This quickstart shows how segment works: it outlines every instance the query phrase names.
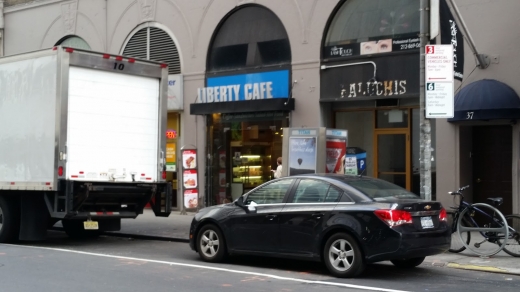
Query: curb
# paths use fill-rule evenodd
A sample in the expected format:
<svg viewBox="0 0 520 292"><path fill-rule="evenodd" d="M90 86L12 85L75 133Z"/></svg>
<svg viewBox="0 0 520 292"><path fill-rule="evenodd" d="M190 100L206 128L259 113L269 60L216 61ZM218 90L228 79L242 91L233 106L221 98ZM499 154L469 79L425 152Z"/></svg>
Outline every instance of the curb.
<svg viewBox="0 0 520 292"><path fill-rule="evenodd" d="M478 271L496 273L507 274L516 275L520 275L520 273L516 272L512 272L506 269L494 267L495 266L484 266L468 264L462 264L449 262L446 266L450 268Z"/></svg>

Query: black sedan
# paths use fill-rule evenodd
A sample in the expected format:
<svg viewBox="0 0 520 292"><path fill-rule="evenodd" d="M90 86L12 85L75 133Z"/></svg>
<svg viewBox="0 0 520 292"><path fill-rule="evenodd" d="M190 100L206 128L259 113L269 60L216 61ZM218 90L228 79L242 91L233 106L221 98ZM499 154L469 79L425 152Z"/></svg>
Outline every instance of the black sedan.
<svg viewBox="0 0 520 292"><path fill-rule="evenodd" d="M359 275L368 263L390 260L397 267L410 268L420 265L427 256L442 253L449 249L451 237L446 211L439 202L422 200L416 195L391 183L370 177L329 174L291 176L270 181L248 192L232 203L202 209L195 215L190 228L190 246L204 260L210 262L222 261L227 255L243 254L314 260L324 262L330 273L338 277L353 277Z"/></svg>

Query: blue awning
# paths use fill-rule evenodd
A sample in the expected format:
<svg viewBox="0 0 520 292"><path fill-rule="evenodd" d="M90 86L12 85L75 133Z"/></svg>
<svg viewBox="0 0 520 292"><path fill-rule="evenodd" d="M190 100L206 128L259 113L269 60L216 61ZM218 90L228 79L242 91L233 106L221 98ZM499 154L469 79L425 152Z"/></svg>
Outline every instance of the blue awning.
<svg viewBox="0 0 520 292"><path fill-rule="evenodd" d="M514 90L506 84L496 80L488 79L484 79L472 83L466 86L455 95L454 108L454 117L447 120L450 122L460 121L481 120L508 119L520 119L520 98Z"/></svg>

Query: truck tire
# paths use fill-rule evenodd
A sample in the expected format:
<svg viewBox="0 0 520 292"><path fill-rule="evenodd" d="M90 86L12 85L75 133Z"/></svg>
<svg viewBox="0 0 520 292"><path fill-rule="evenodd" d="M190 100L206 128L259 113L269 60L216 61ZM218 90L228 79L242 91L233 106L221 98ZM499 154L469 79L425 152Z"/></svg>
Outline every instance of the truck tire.
<svg viewBox="0 0 520 292"><path fill-rule="evenodd" d="M20 220L19 205L18 208L16 202L9 200L2 196L0 196L0 243L6 243L14 241L18 238L18 235L20 227Z"/></svg>
<svg viewBox="0 0 520 292"><path fill-rule="evenodd" d="M77 239L82 239L95 238L99 236L101 231L97 230L85 230L83 225L83 221L81 220L75 220L63 219L62 222L63 227L65 232L70 238Z"/></svg>

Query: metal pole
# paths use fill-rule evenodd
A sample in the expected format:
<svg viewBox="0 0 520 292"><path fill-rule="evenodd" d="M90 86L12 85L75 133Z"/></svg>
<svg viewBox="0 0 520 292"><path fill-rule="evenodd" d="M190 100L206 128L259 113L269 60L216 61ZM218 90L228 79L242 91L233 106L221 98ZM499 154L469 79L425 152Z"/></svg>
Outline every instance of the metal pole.
<svg viewBox="0 0 520 292"><path fill-rule="evenodd" d="M420 79L420 194L421 198L428 200L432 200L431 191L431 130L430 121L425 118L425 47L429 41L429 29L430 23L429 0L420 0Z"/></svg>

